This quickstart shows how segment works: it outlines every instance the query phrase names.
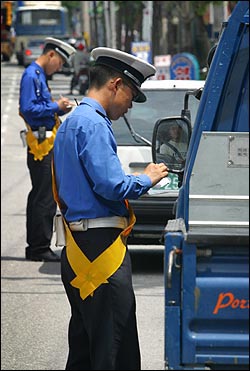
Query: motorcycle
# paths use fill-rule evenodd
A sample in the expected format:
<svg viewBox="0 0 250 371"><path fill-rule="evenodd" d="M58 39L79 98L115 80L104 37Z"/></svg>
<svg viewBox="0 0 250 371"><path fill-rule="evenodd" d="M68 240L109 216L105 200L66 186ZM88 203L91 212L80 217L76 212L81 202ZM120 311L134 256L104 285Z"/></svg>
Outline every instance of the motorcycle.
<svg viewBox="0 0 250 371"><path fill-rule="evenodd" d="M88 66L85 66L81 68L80 69L78 73L73 75L71 82L71 94L73 94L73 89L77 89L80 95L85 95L87 90L89 86L89 79L88 70L89 72Z"/></svg>
<svg viewBox="0 0 250 371"><path fill-rule="evenodd" d="M78 88L79 92L81 95L85 95L86 91L87 91L89 86L89 82L88 67L83 67L85 68L81 68L78 74Z"/></svg>

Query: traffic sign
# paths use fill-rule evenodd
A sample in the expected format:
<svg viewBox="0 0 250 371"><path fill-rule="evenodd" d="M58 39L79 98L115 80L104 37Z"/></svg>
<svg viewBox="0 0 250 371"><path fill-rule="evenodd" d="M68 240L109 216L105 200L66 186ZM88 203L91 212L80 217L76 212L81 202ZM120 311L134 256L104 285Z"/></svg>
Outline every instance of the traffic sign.
<svg viewBox="0 0 250 371"><path fill-rule="evenodd" d="M142 41L144 42L132 42L131 45L131 53L139 58L140 58L149 63L152 63L152 55L150 42L146 42Z"/></svg>
<svg viewBox="0 0 250 371"><path fill-rule="evenodd" d="M189 53L180 53L173 56L172 59L170 67L170 78L176 80L199 80L200 78L199 64L197 58L193 55Z"/></svg>

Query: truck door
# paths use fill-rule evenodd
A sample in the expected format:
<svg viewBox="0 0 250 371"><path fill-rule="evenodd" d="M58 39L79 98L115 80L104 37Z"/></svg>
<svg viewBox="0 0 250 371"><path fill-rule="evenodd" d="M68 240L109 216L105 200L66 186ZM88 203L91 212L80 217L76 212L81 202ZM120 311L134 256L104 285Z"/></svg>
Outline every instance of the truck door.
<svg viewBox="0 0 250 371"><path fill-rule="evenodd" d="M248 243L249 213L248 199L249 185L249 172L248 157L239 155L241 151L247 150L249 146L249 134L241 132L203 132L198 149L190 181L189 198L189 228L182 246L182 296L181 311L182 360L183 364L212 365L224 364L231 365L247 365L249 361L249 249Z"/></svg>
<svg viewBox="0 0 250 371"><path fill-rule="evenodd" d="M224 26L211 66L202 95L187 154L182 186L179 192L176 214L176 219L169 221L166 227L165 242L165 360L167 369L178 370L208 369L213 370L249 370L249 2L239 1L228 21Z"/></svg>

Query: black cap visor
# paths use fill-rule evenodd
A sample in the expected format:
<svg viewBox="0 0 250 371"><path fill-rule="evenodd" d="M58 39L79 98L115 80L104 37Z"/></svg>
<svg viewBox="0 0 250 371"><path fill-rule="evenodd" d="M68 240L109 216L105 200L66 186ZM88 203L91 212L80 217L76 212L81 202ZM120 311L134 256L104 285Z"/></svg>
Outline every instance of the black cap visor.
<svg viewBox="0 0 250 371"><path fill-rule="evenodd" d="M125 79L130 82L138 93L133 99L134 102L142 103L146 101L146 97L140 88L141 84L144 80L144 78L142 74L131 66L130 66L123 62L113 58L107 57L100 57L96 60L95 65L103 65L113 69L119 72L124 75Z"/></svg>
<svg viewBox="0 0 250 371"><path fill-rule="evenodd" d="M138 95L136 95L133 99L134 102L139 103L144 103L147 99L145 95L139 87L133 84L133 86L137 91Z"/></svg>

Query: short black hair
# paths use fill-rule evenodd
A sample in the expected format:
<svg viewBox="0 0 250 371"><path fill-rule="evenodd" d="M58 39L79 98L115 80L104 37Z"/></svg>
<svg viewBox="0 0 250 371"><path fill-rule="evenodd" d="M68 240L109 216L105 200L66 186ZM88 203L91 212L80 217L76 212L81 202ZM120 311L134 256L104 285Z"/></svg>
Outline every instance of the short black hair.
<svg viewBox="0 0 250 371"><path fill-rule="evenodd" d="M113 69L103 65L94 65L90 67L89 71L89 75L90 87L100 88L105 85L108 80L112 78L121 77L124 81L124 75L121 73Z"/></svg>
<svg viewBox="0 0 250 371"><path fill-rule="evenodd" d="M45 45L43 51L42 55L43 54L45 54L50 51L53 50L55 51L55 46L49 43Z"/></svg>
<svg viewBox="0 0 250 371"><path fill-rule="evenodd" d="M61 54L56 51L58 50L55 50L55 45L50 43L49 43L45 45L42 53L44 55L50 51L52 50L58 54L62 59L66 67L67 63L65 59Z"/></svg>

